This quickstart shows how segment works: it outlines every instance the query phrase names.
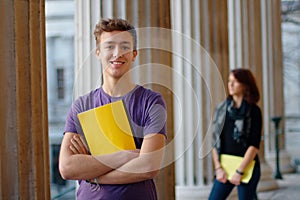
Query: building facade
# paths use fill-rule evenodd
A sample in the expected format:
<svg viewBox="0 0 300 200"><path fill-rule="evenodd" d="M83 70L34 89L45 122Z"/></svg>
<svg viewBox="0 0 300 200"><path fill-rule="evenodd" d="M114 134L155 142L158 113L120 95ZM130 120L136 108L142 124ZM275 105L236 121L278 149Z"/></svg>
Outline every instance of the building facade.
<svg viewBox="0 0 300 200"><path fill-rule="evenodd" d="M63 199L74 197L75 181L66 181L61 178L58 169L58 157L61 141L62 140L66 116L73 100L74 76L74 11L74 1L72 0L55 1L51 0L47 0L45 3L46 25L46 46L47 68L48 103L48 115L49 137L50 176L51 190L51 197L55 198L57 196L63 195ZM73 192L69 190L73 188ZM67 194L66 191L70 191Z"/></svg>

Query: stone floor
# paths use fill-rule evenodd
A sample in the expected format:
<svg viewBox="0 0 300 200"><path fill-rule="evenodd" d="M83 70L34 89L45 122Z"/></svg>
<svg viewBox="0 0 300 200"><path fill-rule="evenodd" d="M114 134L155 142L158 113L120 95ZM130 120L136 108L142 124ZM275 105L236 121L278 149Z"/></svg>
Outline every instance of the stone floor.
<svg viewBox="0 0 300 200"><path fill-rule="evenodd" d="M280 187L276 190L261 192L258 193L258 199L261 200L300 200L300 173L294 173L292 174L282 174L283 178L282 180L278 179L277 181L279 186Z"/></svg>
<svg viewBox="0 0 300 200"><path fill-rule="evenodd" d="M258 200L300 200L300 173L293 173L291 174L283 174L283 179L279 179L277 180L279 187L277 190L268 191L260 192L258 194ZM60 197L56 195L57 199L52 197L52 200L71 200L75 199L75 191L71 191L67 194Z"/></svg>

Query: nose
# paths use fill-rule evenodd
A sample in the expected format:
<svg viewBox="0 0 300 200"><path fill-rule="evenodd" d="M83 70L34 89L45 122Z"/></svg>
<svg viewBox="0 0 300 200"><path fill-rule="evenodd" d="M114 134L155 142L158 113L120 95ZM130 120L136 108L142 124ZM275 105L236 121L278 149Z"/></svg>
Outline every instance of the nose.
<svg viewBox="0 0 300 200"><path fill-rule="evenodd" d="M116 46L114 50L113 55L114 57L118 58L123 56L123 53L121 49L119 48L121 47Z"/></svg>

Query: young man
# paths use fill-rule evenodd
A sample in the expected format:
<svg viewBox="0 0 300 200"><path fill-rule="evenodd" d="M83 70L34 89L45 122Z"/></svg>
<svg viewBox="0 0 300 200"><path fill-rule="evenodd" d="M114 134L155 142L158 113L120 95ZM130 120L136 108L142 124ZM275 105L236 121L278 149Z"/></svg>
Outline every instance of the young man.
<svg viewBox="0 0 300 200"><path fill-rule="evenodd" d="M77 193L77 200L88 199L130 200L134 199L153 200L157 199L157 193L153 179L159 171L161 162L163 157L163 150L165 145L166 131L166 113L164 100L161 95L157 93L138 85L134 84L131 80L129 71L133 62L137 56L136 31L133 26L123 19L103 19L96 25L94 33L97 47L96 51L96 55L102 63L103 83L101 87L77 99L73 104L67 117L64 135L61 147L59 162L59 169L63 179L79 180L79 187ZM84 135L78 119L77 114L93 108L113 102L121 99L124 101L130 120L133 125L134 139L137 150L127 151L121 151L112 154L97 156L91 156L81 139Z"/></svg>

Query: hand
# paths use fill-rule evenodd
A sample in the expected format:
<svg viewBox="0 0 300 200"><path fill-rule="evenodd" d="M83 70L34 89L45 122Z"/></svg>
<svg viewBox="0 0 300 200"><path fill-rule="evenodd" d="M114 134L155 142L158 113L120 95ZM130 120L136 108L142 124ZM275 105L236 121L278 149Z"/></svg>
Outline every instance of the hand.
<svg viewBox="0 0 300 200"><path fill-rule="evenodd" d="M225 183L227 182L227 175L223 168L220 168L215 171L216 175L216 179L220 182Z"/></svg>
<svg viewBox="0 0 300 200"><path fill-rule="evenodd" d="M231 183L235 185L240 185L242 177L243 176L237 173L235 173L230 180Z"/></svg>
<svg viewBox="0 0 300 200"><path fill-rule="evenodd" d="M88 152L85 145L84 144L84 143L81 138L78 134L77 134L73 136L71 140L70 150L75 154L88 154Z"/></svg>

